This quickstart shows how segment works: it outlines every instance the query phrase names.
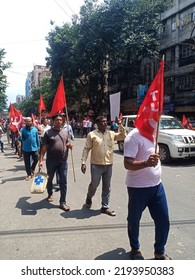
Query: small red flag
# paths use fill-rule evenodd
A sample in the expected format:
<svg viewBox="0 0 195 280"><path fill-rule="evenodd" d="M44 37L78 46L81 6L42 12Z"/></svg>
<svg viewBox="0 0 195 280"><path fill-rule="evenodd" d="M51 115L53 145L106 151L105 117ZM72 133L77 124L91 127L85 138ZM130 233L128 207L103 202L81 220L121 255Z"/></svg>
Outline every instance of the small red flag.
<svg viewBox="0 0 195 280"><path fill-rule="evenodd" d="M8 114L9 114L10 120L10 128L13 132L17 132L22 126L24 122L24 120L21 112L14 107L15 106L10 103L10 110Z"/></svg>
<svg viewBox="0 0 195 280"><path fill-rule="evenodd" d="M46 109L43 99L41 92L40 95L39 106L39 110L38 110L40 114L43 110L47 110Z"/></svg>
<svg viewBox="0 0 195 280"><path fill-rule="evenodd" d="M187 124L187 120L185 116L186 115L183 115L182 120L182 125L185 127Z"/></svg>
<svg viewBox="0 0 195 280"><path fill-rule="evenodd" d="M59 112L63 110L66 106L65 90L64 89L63 79L62 76L58 86L56 94L54 98L52 108L49 114L47 115L50 117Z"/></svg>
<svg viewBox="0 0 195 280"><path fill-rule="evenodd" d="M135 126L143 136L154 142L156 138L156 133L159 117L162 113L163 109L164 93L164 60L162 60L160 64L160 67L151 85L148 90L146 95L139 109L135 122Z"/></svg>

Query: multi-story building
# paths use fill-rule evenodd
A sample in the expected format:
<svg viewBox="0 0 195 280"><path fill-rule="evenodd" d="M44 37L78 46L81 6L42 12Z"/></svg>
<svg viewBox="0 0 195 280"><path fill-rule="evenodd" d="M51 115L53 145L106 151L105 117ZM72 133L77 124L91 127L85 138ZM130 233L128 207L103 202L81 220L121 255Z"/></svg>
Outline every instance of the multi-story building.
<svg viewBox="0 0 195 280"><path fill-rule="evenodd" d="M161 16L162 27L160 31L160 49L161 57L165 54L165 72L164 76L165 86L164 113L175 115L181 119L183 113L188 117L195 117L195 0L165 0L169 5L169 7ZM147 58L144 58L141 63L140 72L137 77L141 78L138 82L136 76L132 79L125 77L125 73L118 71L113 72L111 68L109 68L108 81L108 95L117 92L120 84L121 84L121 111L125 114L132 114L137 113L139 107L149 86L154 78L159 66L159 61L153 61Z"/></svg>
<svg viewBox="0 0 195 280"><path fill-rule="evenodd" d="M25 84L25 97L28 98L30 96L32 88L31 88L33 77L33 73L32 72L28 72Z"/></svg>
<svg viewBox="0 0 195 280"><path fill-rule="evenodd" d="M182 114L185 114L189 117L195 117L195 0L168 0L170 8L161 15L162 27L160 34L161 43L160 48L161 53L165 55L165 93L164 108L165 112L170 112L181 118Z"/></svg>
<svg viewBox="0 0 195 280"><path fill-rule="evenodd" d="M18 104L22 102L25 98L25 96L23 95L17 95L16 98L16 103Z"/></svg>
<svg viewBox="0 0 195 280"><path fill-rule="evenodd" d="M43 79L45 77L50 77L51 75L51 74L48 68L46 68L46 66L39 65L35 65L34 67L33 74L33 88L37 88L35 87L40 86L40 82L42 78Z"/></svg>
<svg viewBox="0 0 195 280"><path fill-rule="evenodd" d="M51 75L51 73L48 68L45 67L47 66L38 65L34 65L34 68L32 72L29 72L26 81L26 97L29 97L31 95L32 89L37 87L40 86L40 82L43 78L52 76Z"/></svg>

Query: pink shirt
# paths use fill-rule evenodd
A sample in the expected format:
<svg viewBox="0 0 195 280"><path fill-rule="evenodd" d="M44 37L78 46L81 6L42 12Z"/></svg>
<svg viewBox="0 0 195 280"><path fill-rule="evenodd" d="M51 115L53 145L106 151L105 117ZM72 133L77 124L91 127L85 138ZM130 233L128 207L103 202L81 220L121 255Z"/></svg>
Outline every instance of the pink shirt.
<svg viewBox="0 0 195 280"><path fill-rule="evenodd" d="M133 158L137 160L147 160L149 156L155 152L155 143L154 143L141 135L137 129L135 128L129 133L125 139L124 144L124 156ZM158 185L161 181L161 164L159 159L158 165L155 167L148 167L135 171L128 170L127 172L125 184L129 187L141 188L152 187Z"/></svg>

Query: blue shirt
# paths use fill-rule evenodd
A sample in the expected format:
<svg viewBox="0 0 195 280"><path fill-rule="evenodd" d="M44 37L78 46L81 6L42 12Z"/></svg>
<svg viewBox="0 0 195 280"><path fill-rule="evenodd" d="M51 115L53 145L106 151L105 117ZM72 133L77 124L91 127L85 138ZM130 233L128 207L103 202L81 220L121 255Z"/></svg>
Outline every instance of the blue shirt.
<svg viewBox="0 0 195 280"><path fill-rule="evenodd" d="M33 126L28 129L25 127L22 128L20 132L21 132L22 136L22 150L26 152L32 152L37 151L40 147L40 141L37 129Z"/></svg>

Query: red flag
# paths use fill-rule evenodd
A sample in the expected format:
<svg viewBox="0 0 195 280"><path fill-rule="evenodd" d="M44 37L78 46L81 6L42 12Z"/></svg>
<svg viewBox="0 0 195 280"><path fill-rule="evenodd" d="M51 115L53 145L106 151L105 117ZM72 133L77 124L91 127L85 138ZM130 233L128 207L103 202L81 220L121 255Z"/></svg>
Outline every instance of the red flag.
<svg viewBox="0 0 195 280"><path fill-rule="evenodd" d="M59 112L63 110L66 106L65 90L64 89L63 79L62 76L58 86L56 94L54 98L54 99L51 111L48 115L49 117L50 115L50 117Z"/></svg>
<svg viewBox="0 0 195 280"><path fill-rule="evenodd" d="M183 115L182 120L182 125L185 127L187 124L187 120L185 116L186 115Z"/></svg>
<svg viewBox="0 0 195 280"><path fill-rule="evenodd" d="M36 126L36 117L32 112L31 116L33 125Z"/></svg>
<svg viewBox="0 0 195 280"><path fill-rule="evenodd" d="M123 118L123 114L121 113L120 112L119 119L122 119Z"/></svg>
<svg viewBox="0 0 195 280"><path fill-rule="evenodd" d="M15 106L10 103L10 109L9 113L10 121L10 129L14 132L18 131L22 126L24 122L24 120L21 112L14 107Z"/></svg>
<svg viewBox="0 0 195 280"><path fill-rule="evenodd" d="M148 90L146 95L139 109L135 122L135 126L143 136L154 142L156 137L156 131L159 119L159 117L162 113L163 109L164 93L164 60L162 60L160 64L160 67L151 85Z"/></svg>
<svg viewBox="0 0 195 280"><path fill-rule="evenodd" d="M40 94L39 107L38 111L39 109L39 113L40 113L44 110L46 110L44 102L42 96L41 92Z"/></svg>
<svg viewBox="0 0 195 280"><path fill-rule="evenodd" d="M39 129L39 122L37 116L32 113L31 116L33 125L38 129Z"/></svg>

